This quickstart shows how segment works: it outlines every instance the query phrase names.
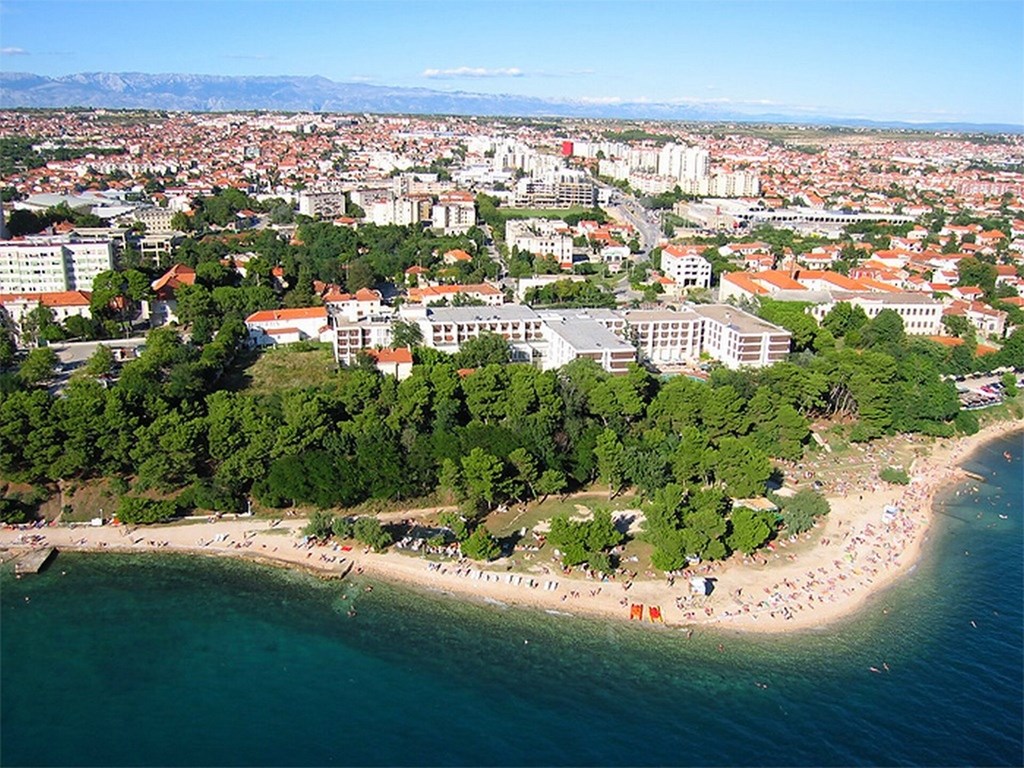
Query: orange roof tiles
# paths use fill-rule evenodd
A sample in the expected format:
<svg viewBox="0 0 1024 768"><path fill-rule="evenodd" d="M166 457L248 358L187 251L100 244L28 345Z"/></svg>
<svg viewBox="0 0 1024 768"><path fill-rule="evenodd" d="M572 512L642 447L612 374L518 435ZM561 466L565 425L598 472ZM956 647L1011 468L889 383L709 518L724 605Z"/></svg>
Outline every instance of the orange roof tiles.
<svg viewBox="0 0 1024 768"><path fill-rule="evenodd" d="M411 364L413 361L411 350L406 346L401 348L366 349L367 353L376 359L378 363Z"/></svg>
<svg viewBox="0 0 1024 768"><path fill-rule="evenodd" d="M62 292L36 292L0 293L0 304L16 302L36 302L48 307L89 306L91 301L91 293L83 291L64 291Z"/></svg>
<svg viewBox="0 0 1024 768"><path fill-rule="evenodd" d="M327 315L327 311L324 306L316 307L285 309L262 310L254 313L245 319L247 323L267 322L317 318L322 319L326 319Z"/></svg>

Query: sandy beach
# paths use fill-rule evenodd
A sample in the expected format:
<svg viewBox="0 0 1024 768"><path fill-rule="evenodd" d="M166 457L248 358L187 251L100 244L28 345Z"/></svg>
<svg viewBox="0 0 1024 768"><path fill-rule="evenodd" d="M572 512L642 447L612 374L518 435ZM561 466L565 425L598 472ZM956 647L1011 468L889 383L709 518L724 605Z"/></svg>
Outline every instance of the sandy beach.
<svg viewBox="0 0 1024 768"><path fill-rule="evenodd" d="M984 442L1024 427L1021 421L992 424L974 436L938 441L929 456L915 460L909 486L877 484L830 495L831 513L816 529L792 540L779 539L750 559L737 554L725 562L708 564L671 581L652 573L606 580L589 579L577 570L567 575L556 562L531 562L528 572L503 560L487 564L431 560L404 549L376 554L359 545L311 544L301 535L306 519L196 519L163 526L59 525L28 530L0 528L0 548L11 554L46 545L66 551L133 552L176 552L225 557L243 557L272 564L305 568L328 577L355 575L385 579L454 594L553 611L629 620L632 605L644 605L644 621L649 621L651 605L660 609L665 625L699 627L716 626L743 631L782 632L821 626L852 614L916 563L934 515L933 498L942 485L965 478L959 462ZM710 596L690 596L688 578L691 574L715 578L715 590ZM883 523L882 512L890 504L902 510L891 522Z"/></svg>

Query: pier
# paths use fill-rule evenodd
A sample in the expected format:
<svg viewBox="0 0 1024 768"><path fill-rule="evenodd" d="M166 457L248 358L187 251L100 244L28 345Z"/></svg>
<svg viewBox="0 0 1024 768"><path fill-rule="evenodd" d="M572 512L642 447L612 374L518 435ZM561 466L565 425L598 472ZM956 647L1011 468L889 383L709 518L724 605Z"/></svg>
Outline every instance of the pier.
<svg viewBox="0 0 1024 768"><path fill-rule="evenodd" d="M52 557L56 551L56 547L51 546L29 552L21 556L15 564L15 575L28 574L35 574L42 570Z"/></svg>

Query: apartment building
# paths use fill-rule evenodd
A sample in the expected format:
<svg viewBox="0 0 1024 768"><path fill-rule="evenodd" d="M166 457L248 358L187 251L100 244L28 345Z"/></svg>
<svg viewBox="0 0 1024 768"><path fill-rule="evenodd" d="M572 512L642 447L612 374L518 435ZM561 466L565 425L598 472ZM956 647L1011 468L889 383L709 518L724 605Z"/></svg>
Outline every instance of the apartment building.
<svg viewBox="0 0 1024 768"><path fill-rule="evenodd" d="M702 305L694 307L694 311L702 317L702 350L729 368L751 367L756 368L768 366L785 359L790 350L791 334L786 331L755 316L726 305Z"/></svg>
<svg viewBox="0 0 1024 768"><path fill-rule="evenodd" d="M498 306L504 304L504 294L498 287L488 283L461 285L442 285L426 286L410 288L408 292L408 301L412 304L421 304L425 306L457 302L462 297L475 301L479 301L488 306Z"/></svg>
<svg viewBox="0 0 1024 768"><path fill-rule="evenodd" d="M340 188L331 190L304 190L298 193L297 200L298 213L312 218L329 219L345 215L346 211L346 201L344 192Z"/></svg>
<svg viewBox="0 0 1024 768"><path fill-rule="evenodd" d="M458 307L430 308L421 314L408 317L419 324L425 345L451 353L457 352L462 343L485 332L495 333L504 337L512 346L515 360L528 361L532 360L534 345L543 339L543 322L536 312L527 306L517 305L504 305L491 307Z"/></svg>
<svg viewBox="0 0 1024 768"><path fill-rule="evenodd" d="M577 359L589 359L595 361L605 370L614 374L623 374L627 372L629 364L636 362L636 349L622 338L588 315L586 309L575 312L547 312L542 314L544 321L542 331L547 347L541 359L541 369L546 370L559 368Z"/></svg>
<svg viewBox="0 0 1024 768"><path fill-rule="evenodd" d="M677 311L665 310L631 310L621 313L624 322L623 336L634 344L641 357L657 365L675 365L698 360L701 352L704 317L689 307L684 307Z"/></svg>
<svg viewBox="0 0 1024 768"><path fill-rule="evenodd" d="M463 234L476 225L476 215L475 200L469 192L450 192L439 196L438 202L432 207L431 214L432 229L443 231L444 235Z"/></svg>
<svg viewBox="0 0 1024 768"><path fill-rule="evenodd" d="M106 239L80 238L76 236L36 236L0 242L0 292L8 293L31 292L35 293L83 290L91 292L93 279L99 274L114 268L114 249L112 241Z"/></svg>
<svg viewBox="0 0 1024 768"><path fill-rule="evenodd" d="M709 288L711 284L712 272L712 264L701 255L699 250L692 247L670 245L662 250L661 263L663 273L681 287L692 287Z"/></svg>
<svg viewBox="0 0 1024 768"><path fill-rule="evenodd" d="M565 268L571 268L573 261L573 240L570 228L564 221L544 219L524 219L522 220L509 220L506 224L506 241L510 249L517 248L521 252L526 252L539 256L551 255Z"/></svg>
<svg viewBox="0 0 1024 768"><path fill-rule="evenodd" d="M168 208L152 207L136 209L133 214L134 220L144 225L146 233L162 233L174 231L171 222L176 213Z"/></svg>
<svg viewBox="0 0 1024 768"><path fill-rule="evenodd" d="M897 313L903 321L905 332L909 335L936 335L942 332L941 318L943 311L943 304L920 292L906 293L851 291L829 291L830 301L818 303L810 308L811 315L820 322L837 303L844 302L861 307L869 319L873 319L883 310L888 309Z"/></svg>
<svg viewBox="0 0 1024 768"><path fill-rule="evenodd" d="M375 319L364 318L356 321L340 320L335 322L331 335L336 360L343 365L355 364L358 351L390 346L392 339L392 323L390 319L379 318Z"/></svg>
<svg viewBox="0 0 1024 768"><path fill-rule="evenodd" d="M567 208L577 206L588 208L595 207L597 200L597 188L587 173L580 171L557 169L542 174L534 178L523 178L516 184L513 196L514 206L532 208Z"/></svg>

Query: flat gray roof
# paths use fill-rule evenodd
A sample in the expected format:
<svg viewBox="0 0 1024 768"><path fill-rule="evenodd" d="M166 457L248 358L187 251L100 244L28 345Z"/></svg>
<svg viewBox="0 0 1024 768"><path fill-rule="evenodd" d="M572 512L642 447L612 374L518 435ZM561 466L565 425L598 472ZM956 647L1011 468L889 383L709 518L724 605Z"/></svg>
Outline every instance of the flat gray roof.
<svg viewBox="0 0 1024 768"><path fill-rule="evenodd" d="M790 334L786 330L761 319L738 308L727 305L698 305L693 308L698 314L735 329L742 333L779 333Z"/></svg>
<svg viewBox="0 0 1024 768"><path fill-rule="evenodd" d="M546 327L559 336L570 346L578 352L613 351L626 351L635 352L635 348L593 319L546 318Z"/></svg>
<svg viewBox="0 0 1024 768"><path fill-rule="evenodd" d="M936 305L942 303L925 293L905 292L872 292L860 291L856 292L844 291L831 291L834 301L849 301L853 299L857 299L888 304L903 304Z"/></svg>
<svg viewBox="0 0 1024 768"><path fill-rule="evenodd" d="M617 313L630 322L658 321L667 320L684 320L689 321L698 319L698 316L692 307L682 307L677 311L665 309L637 310L628 310Z"/></svg>
<svg viewBox="0 0 1024 768"><path fill-rule="evenodd" d="M523 305L506 304L498 306L435 307L428 307L427 312L427 319L433 322L456 323L491 322L502 322L539 319L537 313L530 307Z"/></svg>
<svg viewBox="0 0 1024 768"><path fill-rule="evenodd" d="M539 316L543 319L562 319L571 320L576 319L585 320L589 319L594 320L614 321L622 319L622 313L608 308L568 308L566 309L543 309L539 311Z"/></svg>

